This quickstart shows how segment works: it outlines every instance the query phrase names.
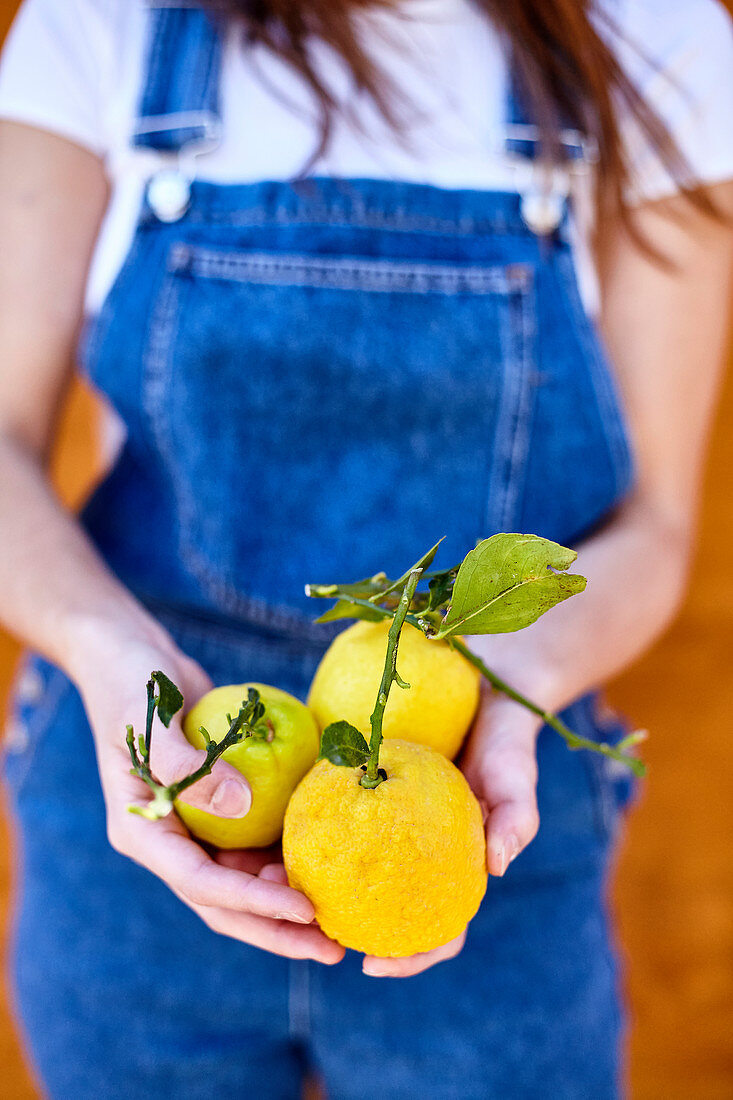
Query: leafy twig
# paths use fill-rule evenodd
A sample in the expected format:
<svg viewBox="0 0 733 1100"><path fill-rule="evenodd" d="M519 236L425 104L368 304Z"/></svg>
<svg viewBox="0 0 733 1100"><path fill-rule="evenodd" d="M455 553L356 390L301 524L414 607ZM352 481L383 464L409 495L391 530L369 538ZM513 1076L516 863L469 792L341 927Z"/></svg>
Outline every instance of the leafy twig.
<svg viewBox="0 0 733 1100"><path fill-rule="evenodd" d="M486 619L490 613L484 610L503 602L507 610L502 621L477 623L478 613L474 612L473 632L489 633L521 628L584 583L583 579L555 573L554 569L566 569L576 557L574 552L531 536L500 535L485 541L465 558L473 576L472 603ZM603 742L594 742L575 733L559 718L513 688L498 676L452 632L456 625L446 630L446 612L454 598L456 582L461 566L449 570L424 572L420 579L430 581L430 595L414 592L401 620L437 641L436 633L477 668L493 688L527 708L563 737L569 748L594 751L628 766L636 776L643 776L647 769L642 761L625 751L641 740L641 736L633 735L615 747ZM395 618L399 610L393 606L394 583L380 574L366 582L348 585L308 585L305 590L310 596L337 599L338 613L321 616L319 622L332 618ZM507 565L506 543L519 545L526 554L528 546L536 555L529 578L537 595L522 596L519 607L512 608L511 603L521 588L517 583L516 567ZM334 728L334 753L344 737ZM550 564L547 574L543 573L542 553ZM349 752L358 751L350 743ZM493 558L488 545L493 546ZM386 606L379 606L383 598Z"/></svg>
<svg viewBox="0 0 733 1100"><path fill-rule="evenodd" d="M150 769L150 748L153 718L156 709L167 727L172 716L182 705L183 699L178 690L162 673L153 673L147 685L148 702L145 734L136 745L133 727L128 724L126 740L132 763L131 772L146 783L153 793L153 800L144 806L129 805L128 810L151 820L158 820L170 813L178 796L197 781L210 773L215 763L227 749L250 736L266 738L270 735L269 726L264 722L265 708L256 689L249 687L247 697L235 718L228 715L229 729L221 741L215 742L203 726L198 728L206 744L206 757L202 764L191 774L169 785L160 784ZM171 700L170 687L174 690L180 699L180 704L172 709L167 705ZM155 696L155 683L160 686L160 694Z"/></svg>
<svg viewBox="0 0 733 1100"><path fill-rule="evenodd" d="M575 733L555 714L544 709L513 688L498 676L459 638L451 637L447 643L457 651L483 675L495 689L541 718L544 723L556 731L565 741L568 747L573 750L584 749L594 751L628 766L636 776L642 777L646 771L644 763L636 757L624 752L623 748L637 743L643 738L632 734L616 748L604 742L594 742Z"/></svg>

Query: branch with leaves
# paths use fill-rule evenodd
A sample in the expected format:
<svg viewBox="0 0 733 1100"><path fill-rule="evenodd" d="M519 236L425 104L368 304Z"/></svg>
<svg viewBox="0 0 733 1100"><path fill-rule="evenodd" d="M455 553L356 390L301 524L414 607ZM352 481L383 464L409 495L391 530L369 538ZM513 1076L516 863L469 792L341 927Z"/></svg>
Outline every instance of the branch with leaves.
<svg viewBox="0 0 733 1100"><path fill-rule="evenodd" d="M153 722L156 711L161 722L168 728L172 717L183 707L183 695L164 673L157 671L152 673L147 685L147 706L145 734L136 740L133 727L128 724L126 740L132 763L131 773L143 780L153 793L153 799L145 806L129 806L129 811L152 820L160 820L172 811L175 801L183 791L211 772L213 766L227 749L248 737L254 737L265 740L272 739L272 729L265 716L265 707L256 688L248 688L248 697L234 718L227 713L228 731L219 742L215 742L203 726L198 728L205 742L206 756L200 767L189 775L169 785L161 784L152 773L150 766L150 751Z"/></svg>
<svg viewBox="0 0 733 1100"><path fill-rule="evenodd" d="M645 738L643 731L630 734L616 746L583 738L570 729L557 715L550 713L497 676L465 643L458 634L493 634L514 632L529 626L553 607L585 589L586 578L567 572L578 556L575 551L534 535L501 533L480 542L459 565L442 571L429 571L440 541L395 582L382 573L348 584L308 584L305 591L310 597L336 599L335 604L316 621L325 622L348 618L376 621L392 618L385 671L396 658L399 633L404 623L422 631L428 639L449 644L480 672L493 688L528 709L563 737L569 749L590 749L625 765L637 776L645 775L645 764L628 751ZM361 734L346 722L334 723L324 731L321 756L356 767L370 761L367 771L373 781L377 774L371 762L375 756L375 726L372 714L372 739L369 747ZM417 591L417 581L428 581L427 591ZM384 676L378 699L387 694ZM381 740L381 716L378 705L379 735L376 751Z"/></svg>

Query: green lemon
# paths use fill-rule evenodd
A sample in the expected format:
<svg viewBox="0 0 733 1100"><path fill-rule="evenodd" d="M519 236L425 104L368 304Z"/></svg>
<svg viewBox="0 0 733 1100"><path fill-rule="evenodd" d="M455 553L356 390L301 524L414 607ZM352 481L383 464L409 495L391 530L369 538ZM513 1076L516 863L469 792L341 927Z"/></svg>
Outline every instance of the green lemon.
<svg viewBox="0 0 733 1100"><path fill-rule="evenodd" d="M202 725L214 741L221 741L230 726L226 714L236 715L251 686L258 690L265 708L266 737L250 736L225 751L222 758L247 778L252 792L252 805L246 816L239 819L223 818L191 806L181 799L176 800L176 811L193 835L219 848L241 848L266 847L276 842L281 836L285 810L293 790L315 761L319 751L320 734L315 719L307 707L293 696L277 688L257 683L218 687L209 692L188 712L183 721L183 731L189 742L197 748L205 747L204 739L199 730Z"/></svg>

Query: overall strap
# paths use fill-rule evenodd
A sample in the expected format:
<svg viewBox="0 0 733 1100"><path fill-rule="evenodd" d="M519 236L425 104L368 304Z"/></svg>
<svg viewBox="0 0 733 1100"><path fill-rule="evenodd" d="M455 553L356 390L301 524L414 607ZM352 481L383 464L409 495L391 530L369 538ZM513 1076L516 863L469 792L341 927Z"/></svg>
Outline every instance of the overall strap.
<svg viewBox="0 0 733 1100"><path fill-rule="evenodd" d="M565 221L572 177L587 171L597 158L597 149L573 124L561 124L559 139L559 156L551 160L544 155L538 126L533 122L528 97L520 79L516 65L512 59L508 71L504 150L511 163L515 165L520 182L521 213L525 223L531 231L541 236L549 236Z"/></svg>
<svg viewBox="0 0 733 1100"><path fill-rule="evenodd" d="M172 154L179 153L188 147L216 144L220 138L221 122L219 92L222 45L222 37L213 17L192 0L146 0L149 11L149 46L137 121L132 139L135 146Z"/></svg>
<svg viewBox="0 0 733 1100"><path fill-rule="evenodd" d="M506 134L505 147L507 154L532 160L537 159L541 154L541 147L539 129L532 119L532 113L529 106L529 98L523 86L515 64L511 64L509 70L506 112ZM560 131L559 150L561 161L568 166L577 160L592 164L595 154L593 144L581 131L566 120L562 122Z"/></svg>

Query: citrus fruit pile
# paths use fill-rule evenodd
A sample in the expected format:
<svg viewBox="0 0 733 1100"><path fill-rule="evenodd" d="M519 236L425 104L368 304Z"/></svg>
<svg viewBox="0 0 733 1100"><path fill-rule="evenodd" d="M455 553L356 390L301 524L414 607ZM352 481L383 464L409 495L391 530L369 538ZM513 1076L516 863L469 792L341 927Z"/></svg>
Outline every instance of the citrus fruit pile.
<svg viewBox="0 0 733 1100"><path fill-rule="evenodd" d="M130 725L126 736L134 771L154 792L152 803L132 810L155 820L175 809L194 835L219 847L265 847L281 838L288 881L310 899L322 930L343 945L377 957L400 957L428 951L457 938L477 911L488 884L481 809L462 774L452 762L470 728L479 702L480 678L542 718L572 747L601 752L643 775L644 765L628 751L642 735L632 734L618 746L590 742L497 677L466 644L461 634L507 633L526 628L554 606L585 589L585 578L567 572L577 553L533 534L501 533L479 542L455 568L430 571L438 543L395 582L381 573L347 585L307 585L308 595L337 601L320 620L358 619L334 640L318 666L306 706L279 689L252 683L213 689L184 717L184 735L207 754L197 771L167 788L156 782L148 762L153 711L166 725L184 702L179 691L161 672L150 674L146 733L137 743ZM244 819L224 819L189 806L179 795L212 768L221 755L248 778L252 793L252 807Z"/></svg>

